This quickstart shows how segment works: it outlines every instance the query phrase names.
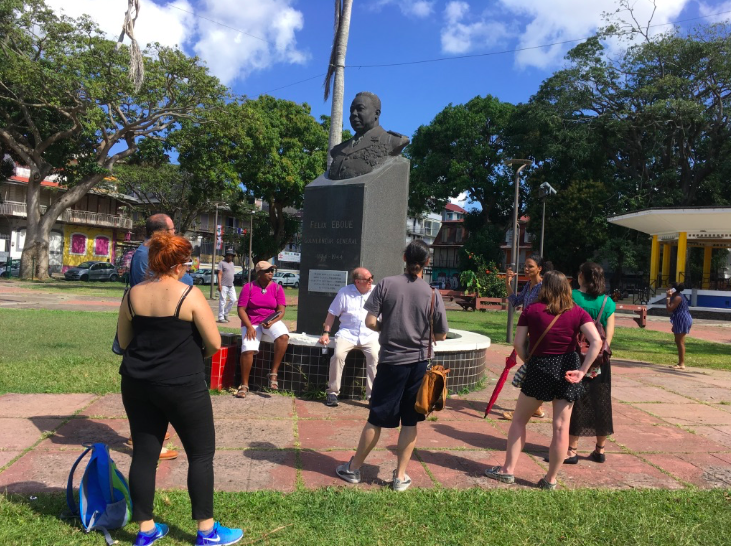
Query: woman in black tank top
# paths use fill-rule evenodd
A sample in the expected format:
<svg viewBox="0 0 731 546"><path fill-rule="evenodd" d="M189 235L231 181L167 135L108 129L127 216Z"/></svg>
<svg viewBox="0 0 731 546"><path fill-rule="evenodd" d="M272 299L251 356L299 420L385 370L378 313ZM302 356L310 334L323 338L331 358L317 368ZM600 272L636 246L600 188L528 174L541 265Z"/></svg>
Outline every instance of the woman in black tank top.
<svg viewBox="0 0 731 546"><path fill-rule="evenodd" d="M118 340L124 352L120 369L122 398L130 424L133 446L133 454L129 477L130 490L133 509L132 519L140 524L140 530L136 544L151 544L167 534L167 526L153 521L153 507L155 476L158 459L169 424L173 425L185 449L189 461L188 486L193 518L197 521L198 533L197 544L233 544L243 536L242 530L223 527L213 519L213 457L215 453L215 438L212 406L204 375L204 358L215 354L220 348L220 337L211 308L200 290L180 282L190 265L191 245L187 239L164 232L155 232L149 244L148 279L132 288L122 300L118 322Z"/></svg>

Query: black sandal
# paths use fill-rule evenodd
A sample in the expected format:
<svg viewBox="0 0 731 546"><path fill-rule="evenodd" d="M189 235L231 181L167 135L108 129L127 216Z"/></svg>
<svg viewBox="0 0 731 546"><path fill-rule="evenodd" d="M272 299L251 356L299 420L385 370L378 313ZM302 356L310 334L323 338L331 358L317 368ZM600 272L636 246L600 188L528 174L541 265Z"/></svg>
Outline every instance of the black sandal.
<svg viewBox="0 0 731 546"><path fill-rule="evenodd" d="M604 449L604 445L601 446L597 444L595 446L595 450L590 454L590 458L594 461L598 463L603 463L606 461L606 457L605 453L600 453L596 450L600 449Z"/></svg>

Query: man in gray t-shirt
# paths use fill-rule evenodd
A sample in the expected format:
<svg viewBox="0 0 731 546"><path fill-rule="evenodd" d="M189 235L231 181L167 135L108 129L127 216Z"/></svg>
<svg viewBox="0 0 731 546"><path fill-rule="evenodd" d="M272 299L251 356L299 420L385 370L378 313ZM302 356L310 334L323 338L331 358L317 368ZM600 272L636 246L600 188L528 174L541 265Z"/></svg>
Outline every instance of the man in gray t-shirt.
<svg viewBox="0 0 731 546"><path fill-rule="evenodd" d="M228 315L237 299L234 283L235 268L233 262L234 250L230 248L225 251L225 259L220 262L217 266L217 271L219 298L218 323L229 323Z"/></svg>
<svg viewBox="0 0 731 546"><path fill-rule="evenodd" d="M425 282L414 282L407 274L383 278L373 290L363 308L370 314L377 317L383 315L383 321L381 325L379 341L380 345L379 362L394 365L410 364L427 359L429 344L429 324L428 319L430 312L432 288ZM446 333L448 329L447 317L441 294L435 290L433 322L433 333L438 334Z"/></svg>

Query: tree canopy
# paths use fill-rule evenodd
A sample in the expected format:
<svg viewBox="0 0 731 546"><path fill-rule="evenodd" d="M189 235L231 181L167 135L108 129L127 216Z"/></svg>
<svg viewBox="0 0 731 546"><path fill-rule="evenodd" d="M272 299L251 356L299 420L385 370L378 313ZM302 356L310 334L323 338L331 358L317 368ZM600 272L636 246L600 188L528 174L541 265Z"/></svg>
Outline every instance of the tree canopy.
<svg viewBox="0 0 731 546"><path fill-rule="evenodd" d="M30 168L31 175L27 190L27 231L21 266L21 277L47 277L49 235L55 219L107 176L116 162L134 154L139 137L159 135L173 128L181 118L189 116L198 107L220 104L227 91L198 60L187 56L182 51L154 44L145 51L145 82L137 92L128 77L129 53L126 47L116 48L115 43L105 38L95 23L87 17L75 19L56 14L40 0L0 0L0 143L13 157ZM58 193L43 215L40 206L40 182L54 172L61 176L68 191ZM39 270L31 272L31 258L35 259Z"/></svg>

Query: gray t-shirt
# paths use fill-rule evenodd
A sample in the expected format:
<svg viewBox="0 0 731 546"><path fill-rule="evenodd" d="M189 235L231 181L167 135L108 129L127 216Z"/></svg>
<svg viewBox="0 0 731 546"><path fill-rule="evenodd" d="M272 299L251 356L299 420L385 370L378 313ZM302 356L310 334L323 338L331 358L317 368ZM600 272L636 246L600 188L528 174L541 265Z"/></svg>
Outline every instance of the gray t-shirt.
<svg viewBox="0 0 731 546"><path fill-rule="evenodd" d="M222 275L221 284L223 286L230 287L234 285L235 266L233 262L227 262L223 260L219 262L217 267L217 271L223 271Z"/></svg>
<svg viewBox="0 0 731 546"><path fill-rule="evenodd" d="M376 286L364 307L373 316L382 316L382 326L379 339L380 346L379 363L399 365L416 363L427 359L429 344L429 317L431 302L432 288L422 279L413 280L408 274L383 278ZM440 293L436 290L432 331L436 334L449 332L446 313Z"/></svg>

